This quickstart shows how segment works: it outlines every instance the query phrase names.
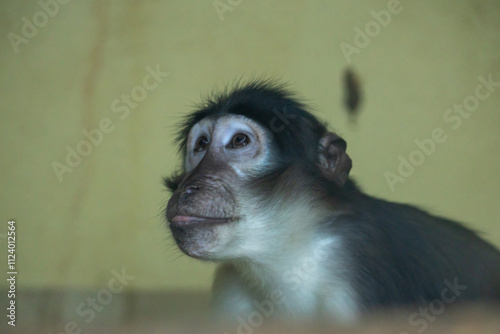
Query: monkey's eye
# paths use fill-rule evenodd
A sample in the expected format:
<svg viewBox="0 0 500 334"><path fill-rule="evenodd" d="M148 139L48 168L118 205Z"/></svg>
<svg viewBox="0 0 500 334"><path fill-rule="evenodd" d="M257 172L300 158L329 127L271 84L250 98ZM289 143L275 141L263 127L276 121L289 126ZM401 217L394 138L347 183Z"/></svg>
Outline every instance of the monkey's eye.
<svg viewBox="0 0 500 334"><path fill-rule="evenodd" d="M195 152L200 152L206 150L209 146L210 143L207 137L203 136L200 136L197 140L194 149Z"/></svg>
<svg viewBox="0 0 500 334"><path fill-rule="evenodd" d="M232 149L236 149L241 148L249 144L250 142L250 138L246 135L242 133L237 133L239 134L234 135L231 140L227 147Z"/></svg>

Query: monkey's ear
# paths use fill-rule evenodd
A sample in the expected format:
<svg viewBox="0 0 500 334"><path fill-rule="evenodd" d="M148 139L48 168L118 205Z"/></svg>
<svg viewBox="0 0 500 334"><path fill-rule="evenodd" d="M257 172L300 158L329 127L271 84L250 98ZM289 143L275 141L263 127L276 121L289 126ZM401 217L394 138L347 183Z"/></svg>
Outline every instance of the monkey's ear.
<svg viewBox="0 0 500 334"><path fill-rule="evenodd" d="M333 181L339 186L343 186L347 180L352 165L352 161L346 152L347 143L343 139L334 133L329 132L320 139L319 146L318 166L325 177Z"/></svg>

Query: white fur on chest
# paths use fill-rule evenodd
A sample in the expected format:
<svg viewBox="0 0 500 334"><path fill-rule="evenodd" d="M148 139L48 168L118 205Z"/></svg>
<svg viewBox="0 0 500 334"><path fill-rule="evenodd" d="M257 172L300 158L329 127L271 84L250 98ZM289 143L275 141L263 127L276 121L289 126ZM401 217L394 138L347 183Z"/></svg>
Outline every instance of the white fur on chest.
<svg viewBox="0 0 500 334"><path fill-rule="evenodd" d="M234 265L234 272L228 278L218 277L218 279L227 280L225 284L221 284L227 291L219 291L219 303L226 304L223 308L230 313L236 313L245 318L245 314L261 310L268 310L269 318L294 319L333 319L345 322L353 321L358 316L358 311L355 294L349 283L348 273L343 270L345 261L342 257L340 240L334 237L330 237L312 243L310 248L297 250L291 249L280 256L258 262L250 261L239 262Z"/></svg>

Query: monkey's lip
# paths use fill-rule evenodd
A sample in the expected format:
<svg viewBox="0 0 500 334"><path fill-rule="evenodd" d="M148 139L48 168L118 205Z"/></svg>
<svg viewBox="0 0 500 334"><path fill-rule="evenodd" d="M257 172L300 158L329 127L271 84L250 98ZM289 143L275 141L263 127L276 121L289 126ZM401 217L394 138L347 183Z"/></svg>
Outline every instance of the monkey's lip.
<svg viewBox="0 0 500 334"><path fill-rule="evenodd" d="M171 225L175 225L179 226L186 225L197 224L202 223L221 224L229 223L238 220L234 217L205 217L195 216L175 215L170 221Z"/></svg>

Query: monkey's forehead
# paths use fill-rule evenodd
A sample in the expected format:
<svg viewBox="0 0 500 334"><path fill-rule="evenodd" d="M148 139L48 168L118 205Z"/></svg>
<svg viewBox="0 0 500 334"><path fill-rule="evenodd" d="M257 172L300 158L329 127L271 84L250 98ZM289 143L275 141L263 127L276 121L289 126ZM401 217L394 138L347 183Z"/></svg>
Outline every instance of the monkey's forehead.
<svg viewBox="0 0 500 334"><path fill-rule="evenodd" d="M247 130L251 131L250 130L258 132L265 132L265 128L259 123L245 116L236 114L222 113L224 114L211 115L204 118L198 122L194 124L190 131L190 134L199 130L200 129L204 129L213 132L216 128L224 130L225 129L230 129L237 125L241 127L247 127Z"/></svg>

